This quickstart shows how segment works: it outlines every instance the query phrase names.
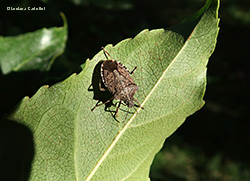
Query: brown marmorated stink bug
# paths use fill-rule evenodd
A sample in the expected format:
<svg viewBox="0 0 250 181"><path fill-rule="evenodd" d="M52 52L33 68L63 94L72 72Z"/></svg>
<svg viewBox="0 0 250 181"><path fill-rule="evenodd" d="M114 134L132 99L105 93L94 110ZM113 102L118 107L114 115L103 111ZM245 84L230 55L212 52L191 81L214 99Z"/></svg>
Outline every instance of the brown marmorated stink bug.
<svg viewBox="0 0 250 181"><path fill-rule="evenodd" d="M143 109L143 107L141 107L139 103L134 97L135 94L139 88L132 79L131 74L135 71L136 67L130 72L129 71L123 64L113 59L109 53L102 47L102 48L107 59L107 60L102 63L100 68L101 80L106 88L101 87L100 83L99 86L100 91L104 91L108 90L111 93L112 97L108 100L100 104L97 103L94 108L91 109L92 111L97 107L101 105L106 104L114 99L119 100L119 102L114 116L116 116L118 112L120 105L124 102L126 106L130 108L135 106L140 107ZM138 103L138 105L134 105L134 101ZM112 59L108 59L107 55L111 58Z"/></svg>

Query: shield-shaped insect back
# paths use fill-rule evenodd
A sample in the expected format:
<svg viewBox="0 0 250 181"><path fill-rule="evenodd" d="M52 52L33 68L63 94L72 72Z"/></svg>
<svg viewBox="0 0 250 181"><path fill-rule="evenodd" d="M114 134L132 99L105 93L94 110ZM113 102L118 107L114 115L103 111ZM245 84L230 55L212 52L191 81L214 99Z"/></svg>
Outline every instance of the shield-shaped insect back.
<svg viewBox="0 0 250 181"><path fill-rule="evenodd" d="M102 102L103 103L99 104L100 100L98 102L95 106L95 107L91 109L92 111L97 107L101 105L106 104L110 102L114 99L119 100L114 116L114 118L117 114L121 104L122 104L126 105L129 109L135 106L140 107L142 108L139 103L134 97L135 94L139 88L134 81L131 76L131 74L135 71L136 67L130 72L129 71L123 64L118 61L114 60L110 54L102 47L102 48L107 59L107 60L102 62L100 67L101 81L99 88L100 91L108 91L112 95L110 99ZM103 83L105 87L101 87L102 83ZM138 105L134 104L134 101L137 102ZM108 58L109 55L111 59Z"/></svg>

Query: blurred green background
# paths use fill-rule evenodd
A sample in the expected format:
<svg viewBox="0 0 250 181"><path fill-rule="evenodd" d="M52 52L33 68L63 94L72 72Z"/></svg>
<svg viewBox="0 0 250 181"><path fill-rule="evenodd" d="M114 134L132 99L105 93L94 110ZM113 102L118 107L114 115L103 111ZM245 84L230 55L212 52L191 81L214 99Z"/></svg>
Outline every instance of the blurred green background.
<svg viewBox="0 0 250 181"><path fill-rule="evenodd" d="M206 103L202 109L193 115L187 118L186 122L167 140L161 152L157 154L152 166L150 176L153 181L168 180L250 180L250 135L249 108L250 76L249 72L250 32L250 0L241 1L233 0L222 0L219 11L220 23L220 30L215 51L210 59L208 66L208 80L206 93L204 99ZM168 28L179 23L188 16L197 11L205 4L205 0L156 0L152 1L146 0L122 0L118 1L112 0L37 0L0 0L0 36L13 36L37 30L45 27L64 26L58 12L63 12L68 19L68 40L64 54L57 58L50 71L46 72L33 71L29 72L13 73L6 75L0 74L0 116L3 117L7 113L26 95L32 96L40 86L47 84L51 85L64 79L73 73L81 71L80 66L87 58L91 58L104 46L108 44L115 44L124 39L133 37L144 29ZM0 169L5 168L5 170L19 168L18 164L11 164L21 160L18 152L21 146L21 141L19 145L8 145L13 151L13 157L9 165L1 163ZM45 11L7 11L7 7L45 7ZM0 134L7 134L11 137L13 133L6 131Z"/></svg>

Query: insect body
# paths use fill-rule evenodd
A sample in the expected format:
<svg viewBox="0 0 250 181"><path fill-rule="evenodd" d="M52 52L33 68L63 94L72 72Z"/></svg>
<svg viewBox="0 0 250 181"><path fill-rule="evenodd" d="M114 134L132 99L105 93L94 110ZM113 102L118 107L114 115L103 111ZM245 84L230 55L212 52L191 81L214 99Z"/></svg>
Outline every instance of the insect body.
<svg viewBox="0 0 250 181"><path fill-rule="evenodd" d="M115 115L117 114L119 108L122 101L130 108L135 106L134 101L138 103L137 107L141 107L142 108L139 104L139 103L134 97L135 94L139 88L135 83L132 78L131 75L134 71L137 68L135 67L132 72L128 72L130 71L121 63L113 59L109 53L103 48L104 52L106 53L105 55L107 58L106 54L108 54L111 58L111 60L107 60L102 63L101 66L100 70L102 82L103 82L107 90L112 94L112 98L109 100L103 103L104 104L114 99L120 100L119 105L118 103L117 109ZM103 104L100 104L95 106L92 110L96 107L101 105Z"/></svg>
<svg viewBox="0 0 250 181"><path fill-rule="evenodd" d="M101 66L101 74L102 80L104 84L112 95L114 99L120 100L124 102L130 108L134 106L134 98L133 98L136 92L139 88L135 83L130 75L130 73L126 67L124 65L117 61L113 60L106 60Z"/></svg>

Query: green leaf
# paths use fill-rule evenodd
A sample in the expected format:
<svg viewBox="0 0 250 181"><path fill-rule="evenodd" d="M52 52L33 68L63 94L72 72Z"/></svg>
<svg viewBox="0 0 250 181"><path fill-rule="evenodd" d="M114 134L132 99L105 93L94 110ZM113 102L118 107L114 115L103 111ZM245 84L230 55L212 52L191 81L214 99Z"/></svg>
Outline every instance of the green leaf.
<svg viewBox="0 0 250 181"><path fill-rule="evenodd" d="M144 30L133 39L127 39L114 46L109 45L105 48L113 58L121 62L130 70L137 66L134 76L134 80L140 88L134 97L140 102L144 109L138 108L136 112L131 108L127 114L128 107L122 105L118 113L117 123L109 109L105 110L103 106L97 107L92 113L91 108L98 102L93 99L93 93L87 89L91 83L93 70L100 60L106 60L102 50L90 60L87 60L82 71L79 75L74 74L64 81L50 87L42 86L32 98L25 97L21 102L9 119L27 126L33 134L34 142L34 156L31 169L30 180L147 180L151 163L155 155L161 148L166 138L170 136L184 121L187 117L202 107L204 103L202 99L205 91L206 81L206 68L209 58L215 47L218 30L218 12L219 2L215 0L208 0L203 9L190 20L170 30L159 29L150 31ZM115 110L116 106L111 106L110 110Z"/></svg>
<svg viewBox="0 0 250 181"><path fill-rule="evenodd" d="M65 16L62 13L61 15L64 21L64 27L55 27L47 29L45 28L29 33L12 37L0 37L0 64L3 74L7 74L13 71L18 71L39 70L44 71L50 69L50 68L56 57L63 53L65 46L67 38L67 24Z"/></svg>

